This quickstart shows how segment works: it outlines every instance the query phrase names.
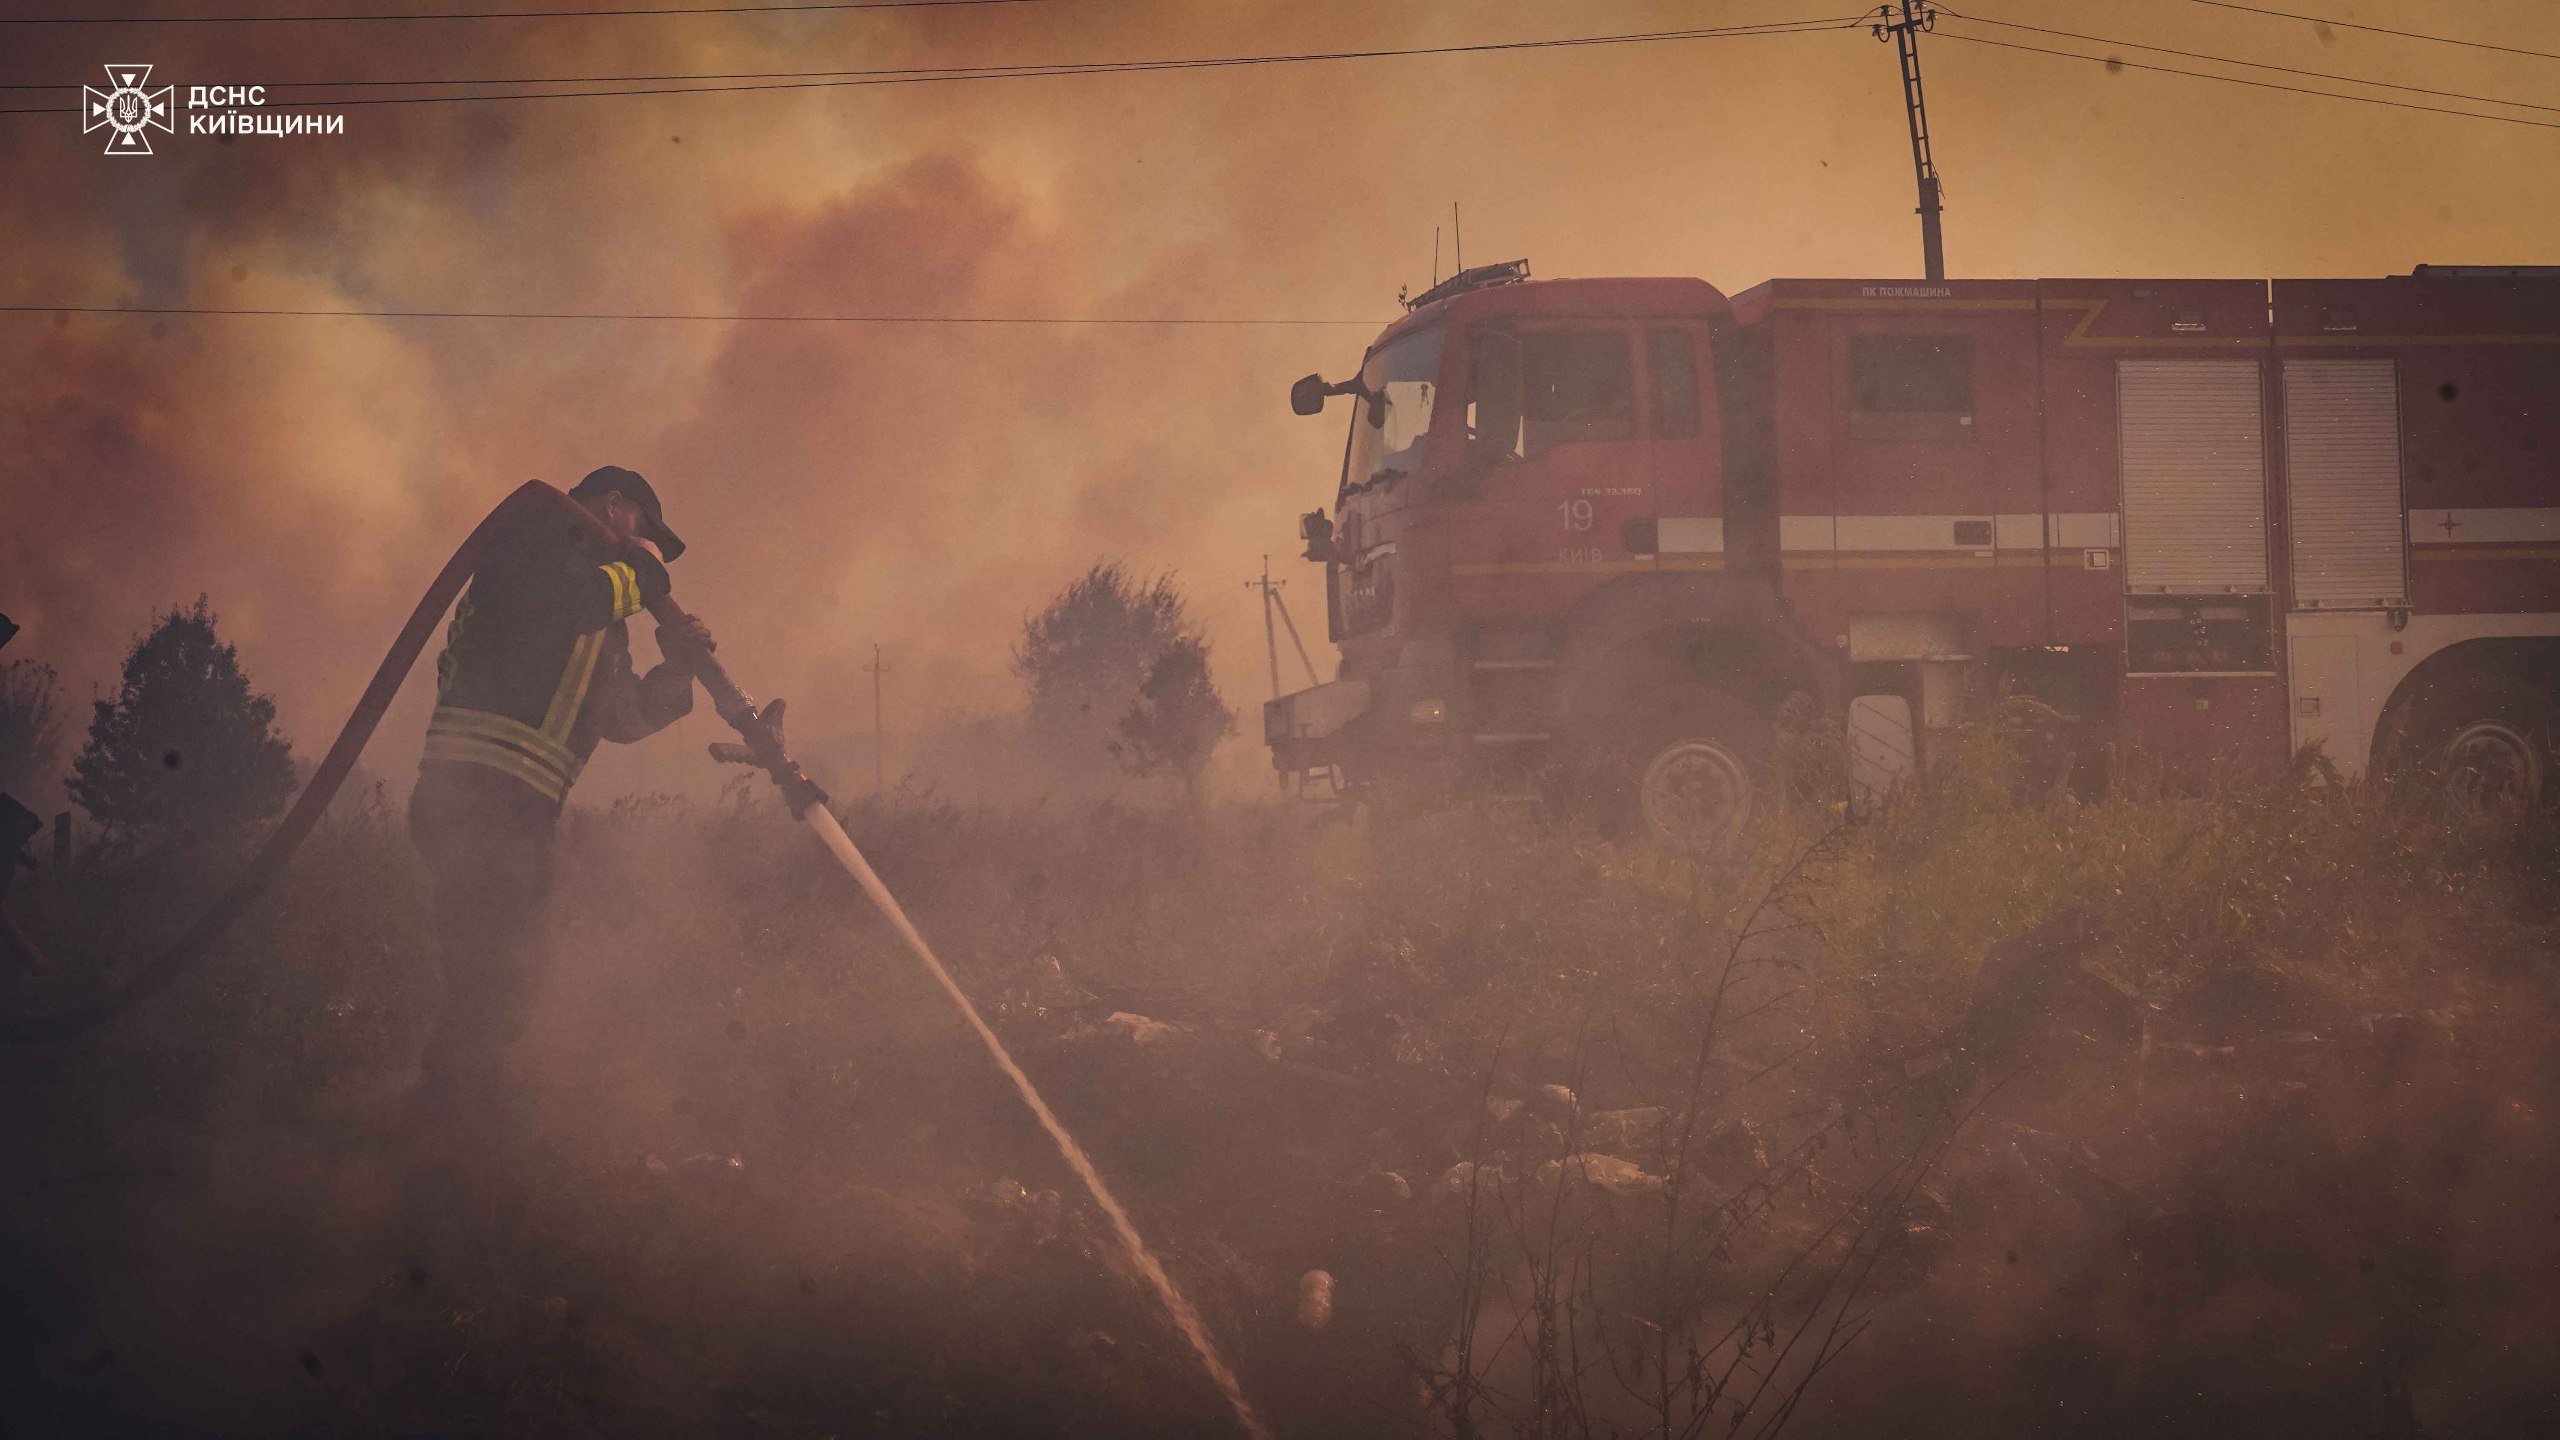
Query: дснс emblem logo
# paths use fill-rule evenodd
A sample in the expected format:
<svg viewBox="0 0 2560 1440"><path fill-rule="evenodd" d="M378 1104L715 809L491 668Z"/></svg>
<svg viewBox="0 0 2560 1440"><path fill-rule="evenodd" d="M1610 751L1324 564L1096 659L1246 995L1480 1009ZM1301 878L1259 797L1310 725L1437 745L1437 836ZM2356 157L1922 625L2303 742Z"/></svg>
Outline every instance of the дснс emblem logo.
<svg viewBox="0 0 2560 1440"><path fill-rule="evenodd" d="M104 67L112 88L102 91L94 87L84 87L84 134L105 127L111 130L105 154L152 154L145 131L154 126L165 132L173 132L174 86L164 86L154 92L143 88L153 66L109 63Z"/></svg>

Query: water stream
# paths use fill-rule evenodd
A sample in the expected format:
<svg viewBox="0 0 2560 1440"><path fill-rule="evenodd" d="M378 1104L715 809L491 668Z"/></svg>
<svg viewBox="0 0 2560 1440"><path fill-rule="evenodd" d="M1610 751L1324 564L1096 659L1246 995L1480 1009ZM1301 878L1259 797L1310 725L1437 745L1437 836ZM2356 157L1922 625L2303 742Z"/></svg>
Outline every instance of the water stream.
<svg viewBox="0 0 2560 1440"><path fill-rule="evenodd" d="M1235 1413L1244 1432L1254 1440L1270 1440L1270 1433L1247 1400L1235 1375L1219 1353L1201 1317L1155 1257L1078 1142L1069 1133L907 917L901 906L824 805L813 805L803 818L874 902L944 990L1107 1217L1131 1265L1144 1278Z"/></svg>

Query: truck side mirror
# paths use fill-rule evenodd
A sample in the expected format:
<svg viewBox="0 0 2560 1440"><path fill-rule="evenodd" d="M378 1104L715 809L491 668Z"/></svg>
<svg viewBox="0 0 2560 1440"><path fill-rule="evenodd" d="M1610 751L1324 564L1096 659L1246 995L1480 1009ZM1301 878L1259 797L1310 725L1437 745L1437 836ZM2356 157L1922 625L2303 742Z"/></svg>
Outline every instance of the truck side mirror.
<svg viewBox="0 0 2560 1440"><path fill-rule="evenodd" d="M1334 543L1334 526L1322 509L1302 515L1300 527L1302 539L1307 547L1303 558L1313 561L1331 563L1338 558Z"/></svg>
<svg viewBox="0 0 2560 1440"><path fill-rule="evenodd" d="M1317 374L1310 374L1295 382L1290 389L1290 402L1293 413L1300 416L1313 416L1322 412L1326 399L1333 389Z"/></svg>

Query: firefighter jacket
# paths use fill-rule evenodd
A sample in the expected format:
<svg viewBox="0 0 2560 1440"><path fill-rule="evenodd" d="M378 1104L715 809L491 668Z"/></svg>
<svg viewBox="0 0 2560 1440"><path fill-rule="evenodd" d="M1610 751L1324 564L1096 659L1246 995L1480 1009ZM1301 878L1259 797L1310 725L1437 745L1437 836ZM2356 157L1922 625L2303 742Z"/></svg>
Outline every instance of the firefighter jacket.
<svg viewBox="0 0 2560 1440"><path fill-rule="evenodd" d="M643 677L634 676L624 621L667 592L665 568L647 552L607 550L564 519L537 515L496 536L456 608L438 664L438 703L427 734L422 773L450 766L476 767L514 777L558 808L599 741L636 742L691 711L691 675L665 662Z"/></svg>

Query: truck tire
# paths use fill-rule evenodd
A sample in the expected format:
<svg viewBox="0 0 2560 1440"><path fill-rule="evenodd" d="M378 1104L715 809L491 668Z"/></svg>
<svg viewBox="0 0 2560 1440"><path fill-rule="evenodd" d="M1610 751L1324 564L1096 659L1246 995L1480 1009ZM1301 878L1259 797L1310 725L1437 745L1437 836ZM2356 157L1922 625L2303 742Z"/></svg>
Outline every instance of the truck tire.
<svg viewBox="0 0 2560 1440"><path fill-rule="evenodd" d="M1640 839L1674 853L1711 854L1732 846L1749 823L1774 744L1770 719L1731 697L1699 694L1642 721L1615 739L1600 770L1602 830L1614 838Z"/></svg>
<svg viewBox="0 0 2560 1440"><path fill-rule="evenodd" d="M2560 721L2551 696L2509 675L2486 673L2468 678L2436 705L2430 741L2420 752L2442 797L2458 812L2476 815L2519 805L2535 814L2549 814L2560 785Z"/></svg>

